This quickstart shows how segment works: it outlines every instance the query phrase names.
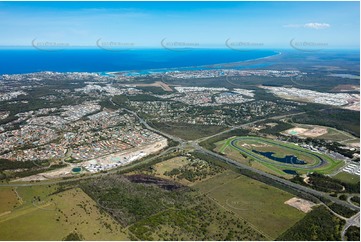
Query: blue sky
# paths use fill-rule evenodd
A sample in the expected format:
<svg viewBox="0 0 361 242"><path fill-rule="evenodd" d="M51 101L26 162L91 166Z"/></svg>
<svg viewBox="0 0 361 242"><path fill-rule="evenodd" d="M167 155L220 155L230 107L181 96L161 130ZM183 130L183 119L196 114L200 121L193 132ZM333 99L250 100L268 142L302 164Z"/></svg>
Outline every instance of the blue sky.
<svg viewBox="0 0 361 242"><path fill-rule="evenodd" d="M161 47L162 40L169 44L174 42L192 44L202 47L225 47L226 39L230 44L247 43L251 45L258 45L264 48L289 48L291 40L325 44L329 48L359 48L360 24L359 2L0 2L0 29L1 33L0 46L12 46L17 45L30 46L33 41L66 44L73 46L96 46L97 40L101 39L102 43L109 42L131 44L136 47Z"/></svg>

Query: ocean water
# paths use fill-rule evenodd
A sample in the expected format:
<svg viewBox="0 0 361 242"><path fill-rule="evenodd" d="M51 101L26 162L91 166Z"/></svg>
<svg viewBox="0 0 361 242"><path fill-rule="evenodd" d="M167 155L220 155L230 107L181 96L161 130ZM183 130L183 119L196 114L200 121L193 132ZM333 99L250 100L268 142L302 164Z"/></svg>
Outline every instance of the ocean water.
<svg viewBox="0 0 361 242"><path fill-rule="evenodd" d="M186 69L205 69L209 65L238 62L256 59L275 55L279 53L271 50L237 51L229 49L198 49L174 51L163 49L145 49L114 51L109 51L98 49L70 49L53 51L49 51L33 49L2 49L0 52L0 74L16 74L37 72L44 71L71 72L104 72L127 71L133 71L136 73L148 73L152 70ZM216 68L222 68L222 65L217 65Z"/></svg>

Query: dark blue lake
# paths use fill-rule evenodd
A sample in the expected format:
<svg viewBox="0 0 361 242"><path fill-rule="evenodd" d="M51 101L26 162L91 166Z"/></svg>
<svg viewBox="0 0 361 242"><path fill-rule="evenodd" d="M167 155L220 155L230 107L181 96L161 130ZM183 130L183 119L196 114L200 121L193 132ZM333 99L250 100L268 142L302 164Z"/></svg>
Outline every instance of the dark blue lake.
<svg viewBox="0 0 361 242"><path fill-rule="evenodd" d="M259 154L272 160L279 162L290 164L304 165L307 164L305 161L299 159L295 156L291 155L286 155L286 156L282 158L278 157L274 157L274 152L261 152L256 150L252 150L252 152Z"/></svg>
<svg viewBox="0 0 361 242"><path fill-rule="evenodd" d="M298 173L296 171L292 170L283 170L283 172L285 172L287 174L293 175L297 175Z"/></svg>

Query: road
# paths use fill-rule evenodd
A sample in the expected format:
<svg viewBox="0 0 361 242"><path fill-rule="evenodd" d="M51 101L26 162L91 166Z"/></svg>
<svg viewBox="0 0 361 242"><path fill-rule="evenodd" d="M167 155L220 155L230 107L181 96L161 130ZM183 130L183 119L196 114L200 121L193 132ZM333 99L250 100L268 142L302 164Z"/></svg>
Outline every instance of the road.
<svg viewBox="0 0 361 242"><path fill-rule="evenodd" d="M199 143L205 140L218 136L222 134L227 133L234 130L247 127L247 126L258 123L264 121L268 119L279 119L288 117L293 116L304 114L307 112L299 112L297 113L290 114L275 116L273 117L269 117L261 119L247 123L232 127L232 128L212 135L195 140L198 144Z"/></svg>
<svg viewBox="0 0 361 242"><path fill-rule="evenodd" d="M360 212L357 213L357 214L348 219L346 219L346 223L341 233L341 238L344 242L346 240L345 235L346 232L349 227L353 226L360 227Z"/></svg>
<svg viewBox="0 0 361 242"><path fill-rule="evenodd" d="M146 121L140 117L134 111L121 107L124 110L136 116L142 125L143 125L148 129L152 131L162 135L172 140L179 142L178 146L170 148L156 156L146 160L148 162L153 159L161 156L167 153L171 150L175 150L186 145L189 145L199 152L207 154L212 156L226 163L242 169L248 170L273 180L279 183L295 189L318 197L322 197L327 199L331 201L349 208L358 210L359 212L359 207L356 206L345 201L342 201L325 193L311 189L284 179L251 167L240 163L236 161L218 154L212 151L205 149L199 145L200 142L213 137L241 128L263 121L267 119L278 119L301 114L306 112L302 112L277 116L270 118L266 118L258 120L237 126L225 131L206 137L193 141L188 142L178 137L165 133L154 128L148 125ZM14 187L19 186L47 185L55 184L63 182L74 181L102 176L105 175L101 173L85 177L71 179L67 179L63 181L54 181L34 183L0 184L0 186L10 186ZM106 174L112 173L116 173L121 169L115 169L117 170L110 171ZM113 102L112 98L108 99L114 106L120 106Z"/></svg>
<svg viewBox="0 0 361 242"><path fill-rule="evenodd" d="M122 107L121 106L122 110L123 110L127 112L132 114L137 117L140 123L146 128L156 133L163 135L163 136L175 141L180 142L178 143L183 143L186 142L182 139L178 137L174 136L171 135L163 132L152 127L143 119L135 112L126 108ZM113 102L112 98L110 98L109 101L115 106L119 106L119 105Z"/></svg>

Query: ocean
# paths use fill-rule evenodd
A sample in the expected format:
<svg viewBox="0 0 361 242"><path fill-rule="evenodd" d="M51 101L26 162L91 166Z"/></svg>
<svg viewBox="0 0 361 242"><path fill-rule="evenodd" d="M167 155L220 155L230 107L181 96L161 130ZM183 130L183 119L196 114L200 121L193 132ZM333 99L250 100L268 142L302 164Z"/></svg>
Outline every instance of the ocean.
<svg viewBox="0 0 361 242"><path fill-rule="evenodd" d="M49 51L33 49L2 49L0 52L0 74L19 74L45 71L68 72L104 72L131 71L135 73L145 73L147 69L149 72L163 70L170 70L175 69L179 70L202 69L207 69L206 65L211 65L229 63L247 61L266 57L278 54L278 52L270 50L238 51L227 49L196 49L172 51L165 49L143 49L116 51L109 51L98 49L70 49L53 51ZM218 65L219 69L223 65Z"/></svg>

